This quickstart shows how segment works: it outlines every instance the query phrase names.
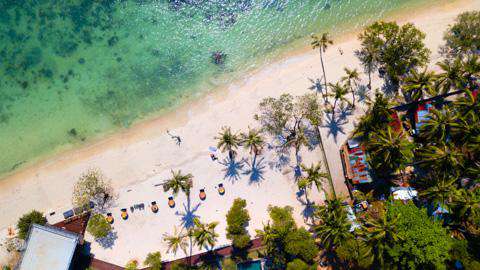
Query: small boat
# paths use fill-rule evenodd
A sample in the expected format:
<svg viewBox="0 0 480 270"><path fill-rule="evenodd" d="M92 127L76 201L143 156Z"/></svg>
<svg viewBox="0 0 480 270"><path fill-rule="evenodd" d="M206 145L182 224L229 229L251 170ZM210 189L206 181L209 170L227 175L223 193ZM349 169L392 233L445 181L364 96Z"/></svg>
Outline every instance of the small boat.
<svg viewBox="0 0 480 270"><path fill-rule="evenodd" d="M169 197L168 200L168 205L170 208L174 208L175 206L175 202L173 198L174 197Z"/></svg>
<svg viewBox="0 0 480 270"><path fill-rule="evenodd" d="M201 201L202 199L202 201L206 199L206 194L204 189L200 189L199 197Z"/></svg>
<svg viewBox="0 0 480 270"><path fill-rule="evenodd" d="M123 220L127 220L128 218L128 216L127 209L123 208L125 209L121 209L121 216Z"/></svg>
<svg viewBox="0 0 480 270"><path fill-rule="evenodd" d="M223 185L223 183L220 183L218 186L218 191L220 195L224 195L225 193L225 189Z"/></svg>
<svg viewBox="0 0 480 270"><path fill-rule="evenodd" d="M106 221L110 224L113 224L114 220L114 219L111 213L107 213Z"/></svg>

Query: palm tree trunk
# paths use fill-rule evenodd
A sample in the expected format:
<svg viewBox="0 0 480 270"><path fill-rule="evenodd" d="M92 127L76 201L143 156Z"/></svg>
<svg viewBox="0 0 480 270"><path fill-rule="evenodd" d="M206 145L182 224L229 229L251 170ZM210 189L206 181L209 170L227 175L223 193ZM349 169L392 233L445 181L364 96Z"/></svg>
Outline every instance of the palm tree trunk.
<svg viewBox="0 0 480 270"><path fill-rule="evenodd" d="M351 90L352 94L353 105L352 105L354 109L355 107L355 100L356 102L355 97L355 92L353 87L352 88Z"/></svg>
<svg viewBox="0 0 480 270"><path fill-rule="evenodd" d="M324 164L327 171L329 177L328 178L330 187L331 195L333 195L333 199L337 199L336 194L334 186L332 179L332 177L325 151L323 143L322 134L321 136L320 128L317 126L316 125L317 134L319 142L320 149L322 153Z"/></svg>
<svg viewBox="0 0 480 270"><path fill-rule="evenodd" d="M335 115L335 110L338 99L335 98L334 104L332 110L332 121Z"/></svg>
<svg viewBox="0 0 480 270"><path fill-rule="evenodd" d="M325 96L325 100L327 103L328 93L327 82L325 70L324 66L322 50L321 46L319 50L320 54L320 57L321 63L323 74L324 80Z"/></svg>
<svg viewBox="0 0 480 270"><path fill-rule="evenodd" d="M371 90L371 85L372 81L371 76L371 68L369 68L368 73L368 77L369 81L368 85L368 89Z"/></svg>
<svg viewBox="0 0 480 270"><path fill-rule="evenodd" d="M254 153L252 164L252 169L255 168L256 160L257 156L257 152L255 150Z"/></svg>

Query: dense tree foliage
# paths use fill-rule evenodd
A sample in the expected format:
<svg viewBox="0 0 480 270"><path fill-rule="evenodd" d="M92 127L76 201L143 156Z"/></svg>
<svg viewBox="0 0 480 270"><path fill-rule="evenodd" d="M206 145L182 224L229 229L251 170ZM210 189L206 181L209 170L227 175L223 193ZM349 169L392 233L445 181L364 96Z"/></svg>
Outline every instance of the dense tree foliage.
<svg viewBox="0 0 480 270"><path fill-rule="evenodd" d="M472 11L460 14L457 18L455 24L451 25L449 29L445 33L444 38L446 42L445 50L447 54L456 56L460 54L465 54L474 52L478 52L480 49L480 11Z"/></svg>
<svg viewBox="0 0 480 270"><path fill-rule="evenodd" d="M425 34L419 30L412 24L409 23L401 26L394 22L386 22L380 21L374 23L366 28L359 36L362 47L357 53L365 68L370 70L372 66L378 67L386 72L388 80L394 85L398 85L401 78L415 68L425 66L429 59L429 51L423 42Z"/></svg>
<svg viewBox="0 0 480 270"><path fill-rule="evenodd" d="M240 249L246 248L249 244L250 238L249 234L246 228L250 219L248 211L246 208L246 200L238 198L234 200L234 201L231 207L226 216L227 222L227 229L226 227L227 235L227 239L232 240L233 247Z"/></svg>
<svg viewBox="0 0 480 270"><path fill-rule="evenodd" d="M92 216L91 216L88 222L87 227L87 231L95 238L103 238L107 236L111 232L112 228L110 224L106 220L104 216L100 214L96 214Z"/></svg>
<svg viewBox="0 0 480 270"><path fill-rule="evenodd" d="M317 247L310 233L303 228L298 228L292 216L293 209L288 206L284 207L270 207L269 210L271 221L264 226L263 230L257 230L257 235L261 238L266 250L266 256L275 268L281 269L286 267L288 263L296 259L299 260L308 265L314 264L313 263L318 251Z"/></svg>
<svg viewBox="0 0 480 270"><path fill-rule="evenodd" d="M79 207L83 207L87 205L92 201L100 212L104 207L108 207L108 203L111 202L113 194L113 190L109 182L105 177L98 169L92 169L81 175L79 179L74 186L73 195L72 201L75 206Z"/></svg>
<svg viewBox="0 0 480 270"><path fill-rule="evenodd" d="M47 222L47 220L43 213L33 210L32 211L28 213L23 215L18 221L17 224L18 234L19 238L24 239L26 239L28 235L31 225L34 224L45 225Z"/></svg>
<svg viewBox="0 0 480 270"><path fill-rule="evenodd" d="M162 263L161 256L160 252L155 252L147 254L147 256L144 262L144 265L149 266L149 269L152 270L161 270L162 268Z"/></svg>

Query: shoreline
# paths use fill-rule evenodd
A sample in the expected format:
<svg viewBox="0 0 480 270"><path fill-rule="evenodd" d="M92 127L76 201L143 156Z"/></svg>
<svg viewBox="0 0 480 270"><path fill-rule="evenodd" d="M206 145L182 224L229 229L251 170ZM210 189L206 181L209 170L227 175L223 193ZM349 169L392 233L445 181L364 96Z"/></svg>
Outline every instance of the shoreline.
<svg viewBox="0 0 480 270"><path fill-rule="evenodd" d="M253 64L252 67L242 71L236 71L231 74L224 74L213 79L220 83L204 83L207 85L184 99L174 106L154 112L143 118L136 120L128 127L119 127L91 137L82 142L59 145L56 149L51 152L40 155L29 160L24 160L14 165L11 170L0 174L0 182L5 181L13 177L17 174L21 174L26 171L44 167L51 163L58 162L65 158L80 152L86 151L90 148L106 144L110 140L127 135L134 130L139 129L145 129L150 124L156 123L172 116L178 117L179 114L183 115L182 124L188 120L188 107L194 106L218 95L225 95L231 86L242 87L249 78L252 77L263 69L297 57L301 57L307 55L312 52L310 45L305 45L307 40L309 44L309 37L304 37L296 40L287 45L275 49L268 53L267 57L258 63ZM384 20L404 20L408 16L412 16L408 12L425 13L431 2L417 4L381 14ZM330 35L335 41L334 45L356 38L363 27L359 26L349 29L346 22L340 27L341 33L336 35ZM449 0L438 0L440 5L445 5L449 4ZM453 0L456 2L451 5L456 5L467 0ZM174 122L171 126L174 128L182 125ZM233 77L232 81L228 81L227 77Z"/></svg>
<svg viewBox="0 0 480 270"><path fill-rule="evenodd" d="M10 196L2 196L2 207L0 213L8 218L0 224L0 228L4 228L6 224L11 224L10 220L16 220L17 216L24 214L5 209L16 192L21 192L16 201L22 201L30 205L42 200L46 196L44 204L54 206L62 205L66 202L65 198L70 198L70 194L59 199L49 198L48 190L41 190L35 186L49 183L47 179L57 179L52 185L62 183L64 187L54 187L67 191L71 188L73 179L79 177L78 172L89 167L103 167L129 165L129 163L106 162L103 158L110 153L110 157L125 155L129 149L137 148L138 152L147 151L144 144L148 145L148 141L156 139L168 141L163 144L171 144L170 138L165 135L165 129L178 130L180 134L186 125L190 124L196 127L188 130L195 133L195 128L200 128L199 123L191 124L195 119L192 115L205 114L216 103L220 108L217 113L231 113L235 110L224 105L233 96L245 95L260 96L255 94L262 90L249 90L248 94L237 90L254 86L269 77L271 70L288 76L288 72L281 72L284 68L302 73L308 73L296 70L300 62L318 58L317 52L307 47L286 53L280 53L277 59L248 71L233 82L191 97L191 99L161 115L154 115L138 122L126 129L119 130L111 134L103 135L99 138L67 150L63 149L43 159L30 162L23 167L8 174L1 176L0 183L1 194ZM460 0L453 3L442 1L438 6L425 8L416 12L414 17L406 11L399 11L400 14L394 15L388 20L396 20L402 23L412 20L427 22L425 15L434 14L434 10L444 10L444 14L449 11L470 10L462 5L479 7L470 0ZM139 168L131 167L132 172L118 180L112 182L115 188L123 187L147 180L151 173L150 164ZM355 40L359 30L353 30L339 37L335 35L335 43L330 50L327 60L327 67L332 65L330 60L339 53L334 48L347 43L351 45L359 42ZM119 179L122 174L122 170L118 168L116 172L110 172L104 169L105 175L111 179ZM331 71L327 71L329 80L338 77ZM307 89L287 89L298 94ZM167 167L159 166L161 170L176 166L175 161ZM314 74L318 74L319 66L312 66ZM306 82L309 77L304 74L300 75ZM182 136L191 136L195 138L195 134L182 134ZM272 92L278 94L286 89L282 89ZM243 123L232 123L232 127ZM252 115L247 121L253 122ZM45 210L43 206L39 206L39 210ZM256 100L256 106L261 98ZM445 29L441 29L442 36ZM64 177L60 180L56 177ZM297 79L293 79L290 84Z"/></svg>

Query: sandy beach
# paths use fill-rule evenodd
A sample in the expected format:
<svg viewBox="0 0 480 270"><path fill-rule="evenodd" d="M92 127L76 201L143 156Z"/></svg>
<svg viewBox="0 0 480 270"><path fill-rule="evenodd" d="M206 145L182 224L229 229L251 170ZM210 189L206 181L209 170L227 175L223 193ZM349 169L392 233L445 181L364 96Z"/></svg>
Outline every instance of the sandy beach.
<svg viewBox="0 0 480 270"><path fill-rule="evenodd" d="M296 196L297 189L291 171L287 168L276 170L270 168L275 157L268 151L264 154L265 174L258 183L251 183L245 174L234 180L224 178L224 166L210 160L208 147L216 145L214 138L222 126L231 126L233 130L244 130L258 125L253 118L259 102L266 97L289 93L296 95L307 93L312 83L308 80L318 78L321 70L318 53L307 48L245 75L243 79L223 88L218 89L163 116L137 124L131 128L76 150L67 152L24 169L0 180L0 231L4 230L16 222L21 215L33 209L44 211L53 210L60 213L71 207L71 197L73 185L81 174L90 168L99 168L111 181L118 195L117 207L112 210L117 219L115 229L118 237L113 248L103 249L94 241L91 249L98 257L121 265L132 258L141 259L147 253L159 248L164 259L174 259L173 254L165 254L166 248L160 238L164 232L173 232L173 227L180 225L185 197L181 194L177 199L177 209L169 209L166 204L167 194L156 185L168 177L171 169L192 173L194 177L194 187L192 193L192 207L201 204L196 213L204 221L218 221L219 245L228 244L225 234L225 215L234 198L239 197L247 199L251 220L249 229L252 235L269 218L266 210L269 204L278 205L292 205L295 209L295 217L300 225L304 221L301 214L303 206ZM459 13L469 10L480 9L480 1L476 0L446 1L427 9L403 13L395 19L400 23L411 22L426 33L426 45L432 51L431 62L435 64L439 60L438 48L442 43L443 33ZM321 131L335 187L337 194L347 194L339 153L340 148L353 128L356 117L363 113L364 105L360 103L354 114L339 122L326 117ZM342 76L344 67L361 69L353 51L360 47L356 32L334 38L335 44L328 49L325 63L328 81L335 82ZM119 209L141 201L145 203L156 200L160 207L159 215L155 215L146 208L145 213L134 213L128 222L122 222L119 217ZM314 151L302 151L302 156L307 165L321 158L318 148ZM220 183L225 183L227 191L226 196L219 196L214 189ZM167 129L182 138L182 143L179 147L166 133ZM208 198L204 203L198 200L199 188L206 188ZM323 194L313 192L311 198L316 202L323 201ZM373 88L381 86L381 80L374 75ZM246 160L250 158L248 151L242 150L240 156ZM148 238L142 247L133 244ZM364 84L368 76L362 75ZM344 54L339 54L340 47Z"/></svg>

